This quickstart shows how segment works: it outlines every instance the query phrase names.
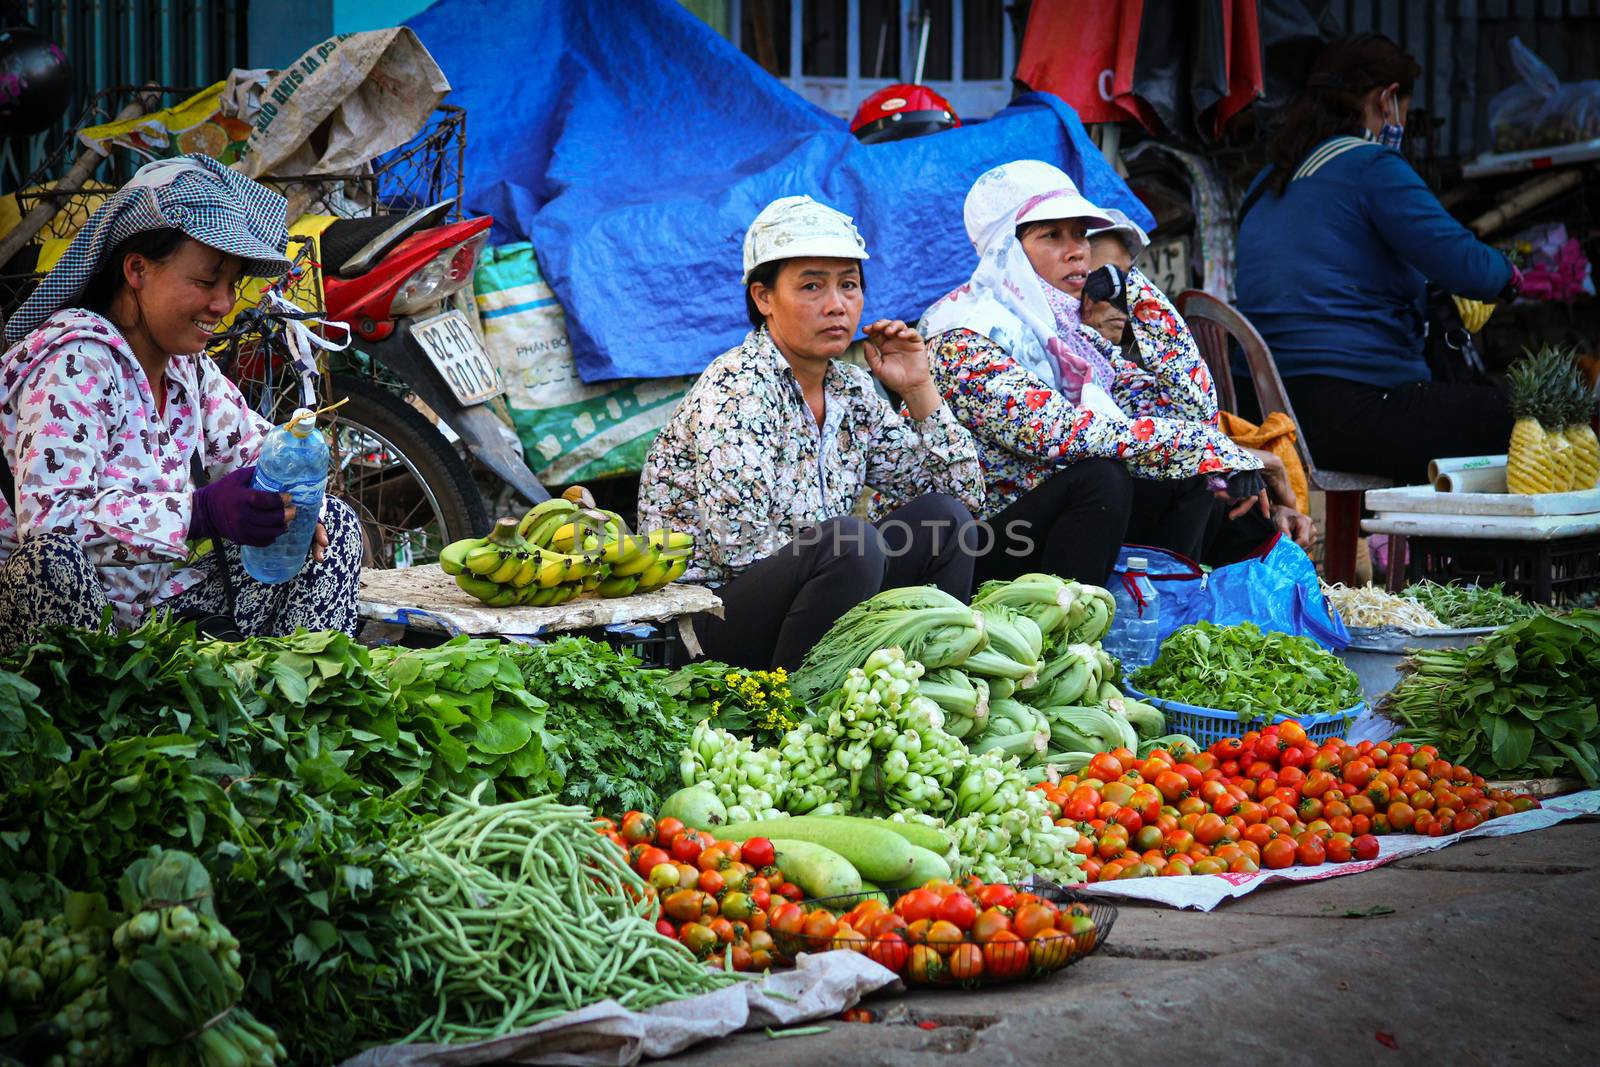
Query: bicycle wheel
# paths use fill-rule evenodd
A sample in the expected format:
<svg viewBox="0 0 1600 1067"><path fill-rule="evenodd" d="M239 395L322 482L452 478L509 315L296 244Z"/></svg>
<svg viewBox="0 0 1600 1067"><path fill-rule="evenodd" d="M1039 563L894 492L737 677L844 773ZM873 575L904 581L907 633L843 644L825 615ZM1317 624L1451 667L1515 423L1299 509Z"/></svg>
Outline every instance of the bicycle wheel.
<svg viewBox="0 0 1600 1067"><path fill-rule="evenodd" d="M333 467L328 491L352 504L363 523L366 567L389 569L436 562L441 548L455 540L485 534L489 525L487 507L462 457L440 431L399 396L370 381L345 375L333 375L328 387L331 395L350 399L331 416Z"/></svg>

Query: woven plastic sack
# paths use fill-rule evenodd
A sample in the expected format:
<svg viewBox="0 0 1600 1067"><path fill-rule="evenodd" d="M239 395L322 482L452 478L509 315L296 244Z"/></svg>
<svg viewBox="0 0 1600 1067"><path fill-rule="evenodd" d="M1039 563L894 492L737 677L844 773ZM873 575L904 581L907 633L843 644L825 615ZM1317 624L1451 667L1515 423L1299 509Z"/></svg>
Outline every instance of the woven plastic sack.
<svg viewBox="0 0 1600 1067"><path fill-rule="evenodd" d="M543 483L558 485L637 473L655 435L669 418L694 378L625 379L590 385L581 381L573 356L563 310L541 272L531 244L523 242L494 247L483 256L475 276L475 293L487 349L505 384L510 413L531 468ZM648 334L641 334L641 344L649 344Z"/></svg>

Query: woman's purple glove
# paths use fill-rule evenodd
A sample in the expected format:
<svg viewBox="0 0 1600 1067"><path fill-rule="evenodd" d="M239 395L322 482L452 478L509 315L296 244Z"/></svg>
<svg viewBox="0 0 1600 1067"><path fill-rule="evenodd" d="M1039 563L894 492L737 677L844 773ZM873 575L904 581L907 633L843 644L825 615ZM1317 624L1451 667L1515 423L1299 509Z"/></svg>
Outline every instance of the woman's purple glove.
<svg viewBox="0 0 1600 1067"><path fill-rule="evenodd" d="M280 494L252 488L256 467L246 466L233 471L219 479L194 491L189 536L192 541L218 536L241 545L264 548L287 530L286 506Z"/></svg>

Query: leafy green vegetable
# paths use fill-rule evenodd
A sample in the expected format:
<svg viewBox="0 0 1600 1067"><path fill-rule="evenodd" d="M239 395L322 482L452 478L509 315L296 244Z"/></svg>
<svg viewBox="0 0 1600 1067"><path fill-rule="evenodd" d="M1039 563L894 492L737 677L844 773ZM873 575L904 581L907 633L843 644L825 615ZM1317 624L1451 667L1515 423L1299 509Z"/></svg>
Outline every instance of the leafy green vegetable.
<svg viewBox="0 0 1600 1067"><path fill-rule="evenodd" d="M1179 628L1164 642L1156 661L1135 673L1130 681L1144 693L1194 706L1235 712L1242 720L1267 719L1346 711L1363 700L1358 677L1337 657L1307 637L1263 632L1252 623L1224 626L1201 622Z"/></svg>
<svg viewBox="0 0 1600 1067"><path fill-rule="evenodd" d="M680 756L688 740L692 724L679 704L662 688L659 672L640 669L640 660L585 638L566 636L543 644L518 646L509 653L520 669L528 690L549 705L545 715L545 755L556 774L559 796L568 803L584 804L599 812L618 812L634 809L652 811L676 788Z"/></svg>
<svg viewBox="0 0 1600 1067"><path fill-rule="evenodd" d="M1402 595L1429 609L1446 627L1467 628L1501 626L1541 614L1541 609L1504 592L1503 584L1486 587L1471 585L1441 584L1426 581L1407 586Z"/></svg>
<svg viewBox="0 0 1600 1067"><path fill-rule="evenodd" d="M1409 673L1384 701L1383 712L1405 724L1403 739L1437 744L1446 757L1489 777L1580 775L1592 789L1600 784L1600 612L1582 609L1567 616L1537 615L1503 627L1481 642L1464 648L1419 652L1409 661Z"/></svg>
<svg viewBox="0 0 1600 1067"><path fill-rule="evenodd" d="M8 792L0 805L0 870L26 872L32 877L17 894L24 898L53 890L107 891L129 864L157 844L189 849L215 863L261 845L258 835L236 810L219 784L193 771L196 743L181 735L119 738L101 749L87 750L49 775ZM0 915L7 928L17 920L15 916Z"/></svg>

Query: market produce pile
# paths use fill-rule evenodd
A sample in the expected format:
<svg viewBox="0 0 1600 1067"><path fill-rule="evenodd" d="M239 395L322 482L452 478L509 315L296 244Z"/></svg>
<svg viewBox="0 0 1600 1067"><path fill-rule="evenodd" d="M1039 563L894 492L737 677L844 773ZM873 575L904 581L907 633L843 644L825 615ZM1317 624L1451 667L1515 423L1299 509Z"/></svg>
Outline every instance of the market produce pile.
<svg viewBox="0 0 1600 1067"><path fill-rule="evenodd" d="M1372 586L1352 587L1324 584L1323 591L1334 608L1347 625L1361 628L1394 627L1417 633L1433 630L1496 627L1540 614L1541 609L1506 593L1502 583L1489 586L1446 584L1424 581L1407 586L1399 595Z"/></svg>
<svg viewBox="0 0 1600 1067"><path fill-rule="evenodd" d="M1582 610L1563 616L1538 615L1508 625L1466 648L1417 652L1408 663L1408 673L1380 706L1383 713L1403 724L1402 738L1428 738L1449 758L1503 776L1579 776L1592 788L1600 785L1600 633L1600 611Z"/></svg>
<svg viewBox="0 0 1600 1067"><path fill-rule="evenodd" d="M1600 612L1532 613L1496 591L1418 590L1454 617L1520 617L1470 649L1421 653L1383 710L1406 725L1391 743L1313 741L1295 716L1352 707L1360 691L1341 662L1305 639L1204 623L1179 629L1134 681L1164 699L1237 711L1227 735L1205 747L1167 728L1161 711L1120 691L1120 666L1100 648L1113 608L1105 591L1041 574L984 586L969 605L929 588L885 591L847 612L793 675L704 663L666 672L583 637L526 645L458 638L428 649L368 648L336 631L230 643L199 638L190 624L160 619L128 633L58 630L0 660L0 1044L26 1032L55 1034L51 1065L328 1063L380 1042L485 1040L608 998L639 1009L713 990L825 946L862 952L914 982L974 982L1053 973L1102 942L1111 918L1063 895L1073 883L1155 875L1238 873L1370 856L1383 833L1445 835L1538 803L1489 788L1485 774L1575 774L1596 785L1600 731Z"/></svg>
<svg viewBox="0 0 1600 1067"><path fill-rule="evenodd" d="M1026 575L1010 583L986 583L969 606L931 587L887 590L852 608L809 653L793 680L794 694L814 702L817 714L767 747L702 721L684 755L682 782L709 786L735 823L797 815L857 814L943 828L950 841L945 859L955 871L990 881L1016 881L1033 874L1065 883L1081 880L1070 848L1074 831L1054 824L1029 786L1058 768L1080 766L1104 747L1162 744L1163 718L1154 708L1123 697L1116 688L1117 664L1098 646L1110 623L1113 602L1106 591L1046 575Z"/></svg>
<svg viewBox="0 0 1600 1067"><path fill-rule="evenodd" d="M435 987L436 966L406 946L416 932L415 902L431 900L436 871L409 849L427 825L467 802L583 804L580 831L559 831L592 844L588 809L656 805L676 784L678 760L692 725L652 672L606 646L573 637L534 647L459 638L430 649L367 649L336 631L230 643L199 639L191 625L157 621L125 634L61 630L0 662L0 933L61 914L73 892L117 897L122 874L154 845L190 851L213 881L214 914L240 943L241 1004L280 1037L293 1062L332 1062L373 1042L398 1039L431 1018L442 1029L479 1025L453 1012L468 1001ZM659 946L621 969L619 980L664 972ZM560 883L576 889L592 885L586 877ZM530 999L529 1012L554 1003Z"/></svg>
<svg viewBox="0 0 1600 1067"><path fill-rule="evenodd" d="M580 486L566 496L545 501L530 509L521 519L501 518L486 536L455 541L440 551L440 567L456 579L458 587L490 607L556 606L591 592L607 599L654 591L683 576L692 558L694 542L691 534L661 529L635 535L617 512L595 508Z"/></svg>
<svg viewBox="0 0 1600 1067"><path fill-rule="evenodd" d="M1202 621L1178 629L1163 644L1156 661L1133 674L1131 684L1143 693L1196 707L1234 712L1241 722L1263 720L1269 723L1285 717L1345 712L1362 702L1359 678L1337 657L1308 637L1262 631L1250 622L1225 627Z"/></svg>
<svg viewBox="0 0 1600 1067"><path fill-rule="evenodd" d="M1157 749L1144 758L1124 748L1095 756L1082 773L1039 788L1060 820L1080 830L1074 850L1083 857L1085 877L1092 882L1126 878L1251 872L1372 858L1378 853L1378 834L1406 833L1436 836L1473 828L1485 820L1537 807L1534 798L1489 790L1482 775L1442 758L1434 744L1311 741L1300 722L1289 720L1214 742L1205 751L1181 757Z"/></svg>

